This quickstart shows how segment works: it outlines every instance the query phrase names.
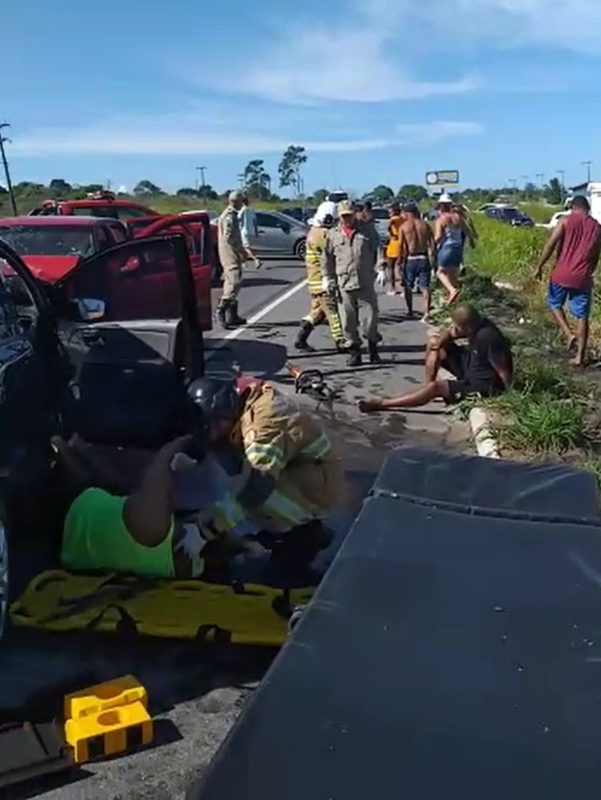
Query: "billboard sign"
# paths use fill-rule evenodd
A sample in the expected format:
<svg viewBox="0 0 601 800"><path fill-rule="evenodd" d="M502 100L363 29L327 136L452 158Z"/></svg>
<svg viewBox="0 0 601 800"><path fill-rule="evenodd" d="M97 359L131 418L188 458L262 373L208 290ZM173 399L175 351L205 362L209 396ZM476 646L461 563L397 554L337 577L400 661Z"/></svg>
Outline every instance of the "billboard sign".
<svg viewBox="0 0 601 800"><path fill-rule="evenodd" d="M443 170L439 171L426 172L426 185L431 188L450 186L454 186L459 184L459 171L455 170Z"/></svg>

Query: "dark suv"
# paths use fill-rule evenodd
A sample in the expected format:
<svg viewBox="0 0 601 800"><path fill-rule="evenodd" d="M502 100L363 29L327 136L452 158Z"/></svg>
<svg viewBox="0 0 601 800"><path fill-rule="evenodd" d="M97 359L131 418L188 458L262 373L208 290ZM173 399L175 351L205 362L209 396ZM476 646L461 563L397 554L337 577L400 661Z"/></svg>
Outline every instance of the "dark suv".
<svg viewBox="0 0 601 800"><path fill-rule="evenodd" d="M6 616L10 545L11 567L22 578L46 540L61 534L52 528L52 499L49 490L57 483L51 439L55 433L69 438L74 432L93 444L154 450L184 431L187 383L204 372L202 337L194 295L194 283L186 241L181 234L131 241L84 259L65 278L51 286L38 281L15 252L0 240L0 633ZM157 276L170 269L176 277L172 293L152 291Z"/></svg>
<svg viewBox="0 0 601 800"><path fill-rule="evenodd" d="M534 227L534 223L533 219L520 210L514 207L503 206L489 208L485 211L485 215L489 217L511 225L514 227Z"/></svg>

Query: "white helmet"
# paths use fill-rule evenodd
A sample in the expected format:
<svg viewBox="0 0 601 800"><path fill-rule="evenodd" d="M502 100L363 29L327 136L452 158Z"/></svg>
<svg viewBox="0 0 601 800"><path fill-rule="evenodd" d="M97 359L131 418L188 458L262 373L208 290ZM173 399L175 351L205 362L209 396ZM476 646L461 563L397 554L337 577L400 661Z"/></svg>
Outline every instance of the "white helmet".
<svg viewBox="0 0 601 800"><path fill-rule="evenodd" d="M314 227L331 227L338 218L338 211L337 204L331 201L324 201L319 206L311 222Z"/></svg>

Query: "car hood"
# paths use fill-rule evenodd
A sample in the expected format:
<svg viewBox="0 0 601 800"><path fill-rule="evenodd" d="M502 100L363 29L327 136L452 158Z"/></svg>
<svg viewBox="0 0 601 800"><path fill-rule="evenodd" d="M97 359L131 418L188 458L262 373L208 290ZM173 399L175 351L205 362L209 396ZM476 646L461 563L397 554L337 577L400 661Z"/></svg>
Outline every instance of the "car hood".
<svg viewBox="0 0 601 800"><path fill-rule="evenodd" d="M22 259L33 275L40 280L53 284L63 278L77 266L81 260L81 256L77 255L62 255L58 256L36 255L23 255Z"/></svg>

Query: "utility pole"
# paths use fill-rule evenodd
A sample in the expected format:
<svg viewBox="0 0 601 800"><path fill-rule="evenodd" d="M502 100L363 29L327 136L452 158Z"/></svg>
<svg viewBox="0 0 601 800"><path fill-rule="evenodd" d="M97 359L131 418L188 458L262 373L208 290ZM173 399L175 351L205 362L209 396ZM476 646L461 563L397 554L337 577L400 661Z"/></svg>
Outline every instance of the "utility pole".
<svg viewBox="0 0 601 800"><path fill-rule="evenodd" d="M199 186L204 189L205 185L206 185L205 180L205 172L207 168L204 166L196 166L196 170L200 175L200 184L199 182L198 173L196 179L196 191L199 191Z"/></svg>
<svg viewBox="0 0 601 800"><path fill-rule="evenodd" d="M561 169L560 170L556 170L557 174L561 176L561 197L562 205L565 201L566 196L565 177L565 170Z"/></svg>
<svg viewBox="0 0 601 800"><path fill-rule="evenodd" d="M517 190L517 179L513 178L509 179L508 178L508 182L513 191L513 194L515 194Z"/></svg>
<svg viewBox="0 0 601 800"><path fill-rule="evenodd" d="M5 151L4 144L10 142L11 140L3 136L2 130L11 126L7 123L0 123L0 154L2 161L6 178L7 188L10 198L14 217L18 215L17 207L13 188L10 176L9 167Z"/></svg>
<svg viewBox="0 0 601 800"><path fill-rule="evenodd" d="M544 185L544 177L545 177L544 173L538 173L537 172L536 177L539 182L539 185L542 186Z"/></svg>
<svg viewBox="0 0 601 800"><path fill-rule="evenodd" d="M581 166L587 167L587 183L591 183L591 170L593 162L590 160L586 161L582 161Z"/></svg>

